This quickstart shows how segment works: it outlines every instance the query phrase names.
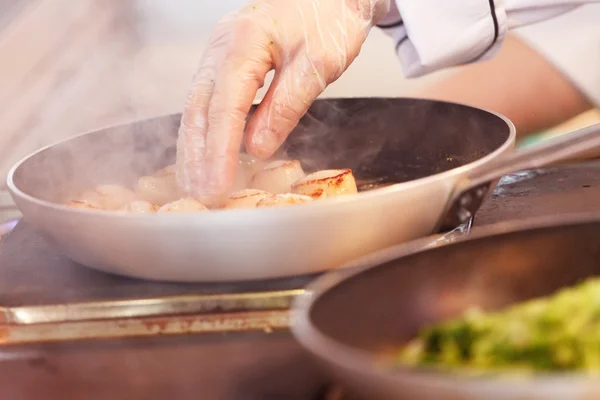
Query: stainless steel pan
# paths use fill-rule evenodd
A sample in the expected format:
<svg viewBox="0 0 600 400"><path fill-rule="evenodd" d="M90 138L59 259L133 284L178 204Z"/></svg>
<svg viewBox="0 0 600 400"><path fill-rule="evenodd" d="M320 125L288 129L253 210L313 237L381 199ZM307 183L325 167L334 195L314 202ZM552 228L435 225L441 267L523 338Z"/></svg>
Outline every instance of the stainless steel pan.
<svg viewBox="0 0 600 400"><path fill-rule="evenodd" d="M471 107L433 101L406 99L358 98L316 101L281 151L287 156L299 159L308 171L326 168L352 168L357 178L369 184L393 184L346 198L288 208L219 211L194 215L118 215L114 213L76 210L59 205L72 194L100 183L130 183L139 176L150 173L174 161L178 115L161 117L91 132L40 150L16 164L8 178L8 186L25 219L68 256L81 264L112 273L142 278L173 281L212 281L262 279L313 273L331 269L350 259L408 240L431 234L457 182L473 169L496 159L514 147L515 133L512 124L501 116Z"/></svg>
<svg viewBox="0 0 600 400"><path fill-rule="evenodd" d="M600 214L554 216L530 221L503 223L483 228L452 243L442 243L424 250L401 245L377 253L352 263L349 269L325 275L313 282L297 300L294 309L295 315L294 334L301 344L323 364L329 372L349 389L364 395L364 399L443 400L547 400L600 399L600 381L579 375L549 374L533 378L485 377L476 378L408 368L393 368L380 362L384 352L401 346L416 335L418 329L426 324L458 315L470 305L478 305L485 309L495 309L532 298L549 294L564 286L572 285L585 278L600 274Z"/></svg>

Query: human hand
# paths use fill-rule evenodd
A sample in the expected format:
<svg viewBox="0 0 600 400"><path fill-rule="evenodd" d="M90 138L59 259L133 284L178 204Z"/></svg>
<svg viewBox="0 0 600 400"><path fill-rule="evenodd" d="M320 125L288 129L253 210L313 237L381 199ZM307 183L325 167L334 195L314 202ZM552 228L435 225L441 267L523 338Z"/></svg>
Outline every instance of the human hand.
<svg viewBox="0 0 600 400"><path fill-rule="evenodd" d="M177 177L180 188L187 194L208 205L217 204L223 197L228 195L234 180L245 127L246 131L245 145L248 152L261 159L269 158L284 141L315 99L346 70L358 54L371 27L388 12L389 0L257 0L237 11L224 17L217 25L193 81L182 117L177 146ZM263 86L265 77L271 69L275 69L275 76L264 98L246 126L246 118L258 90Z"/></svg>

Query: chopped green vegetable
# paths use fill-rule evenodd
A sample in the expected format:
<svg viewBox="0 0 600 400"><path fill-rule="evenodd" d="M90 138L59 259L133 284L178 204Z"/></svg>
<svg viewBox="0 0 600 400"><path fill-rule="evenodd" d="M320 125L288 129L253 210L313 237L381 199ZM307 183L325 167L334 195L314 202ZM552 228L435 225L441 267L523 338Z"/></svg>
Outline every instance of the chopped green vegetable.
<svg viewBox="0 0 600 400"><path fill-rule="evenodd" d="M496 312L485 313L476 308L469 309L458 319L427 327L399 353L398 359L400 363L416 366L432 366L446 368L463 368L473 371L487 371L510 370L530 372L549 372L554 371L600 373L600 278L594 278L545 298L536 299Z"/></svg>

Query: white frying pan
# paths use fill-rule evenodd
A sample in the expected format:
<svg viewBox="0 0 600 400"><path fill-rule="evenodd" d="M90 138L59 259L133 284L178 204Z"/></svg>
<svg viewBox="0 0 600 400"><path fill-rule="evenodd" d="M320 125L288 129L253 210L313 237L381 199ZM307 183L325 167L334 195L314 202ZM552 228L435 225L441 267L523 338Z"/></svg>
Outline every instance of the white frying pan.
<svg viewBox="0 0 600 400"><path fill-rule="evenodd" d="M483 188L470 193L474 197L461 203L464 209L453 211L452 215L461 217L439 222L457 186L474 172L496 163L511 154L515 139L515 128L506 118L483 110L450 103L409 99L356 98L316 101L281 151L289 157L301 160L306 171L328 168L352 168L357 179L365 182L396 183L343 198L324 200L308 205L261 209L217 211L197 214L125 215L115 213L73 209L60 205L75 193L102 183L131 184L136 178L174 162L174 148L179 116L173 115L99 130L44 148L20 161L9 171L8 184L12 197L27 221L72 260L96 269L126 276L165 281L225 281L265 279L315 273L334 268L347 261L377 250L453 227L469 219L488 192ZM495 167L478 183L495 182L500 176Z"/></svg>

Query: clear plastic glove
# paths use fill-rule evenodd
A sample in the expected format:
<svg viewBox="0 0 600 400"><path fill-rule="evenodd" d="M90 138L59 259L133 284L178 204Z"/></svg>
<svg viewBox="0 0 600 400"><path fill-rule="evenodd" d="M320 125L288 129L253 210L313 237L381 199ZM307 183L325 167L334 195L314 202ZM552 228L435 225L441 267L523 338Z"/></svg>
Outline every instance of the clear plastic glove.
<svg viewBox="0 0 600 400"><path fill-rule="evenodd" d="M343 73L359 53L371 27L386 14L389 8L389 0L258 0L221 20L216 27L193 81L182 117L177 147L177 177L180 188L187 194L208 205L215 204L228 195L234 180L248 112L259 88L263 86L265 76L272 69L276 69L273 82L256 112L248 123L246 131L246 150L261 160L270 157L284 141L317 96Z"/></svg>

